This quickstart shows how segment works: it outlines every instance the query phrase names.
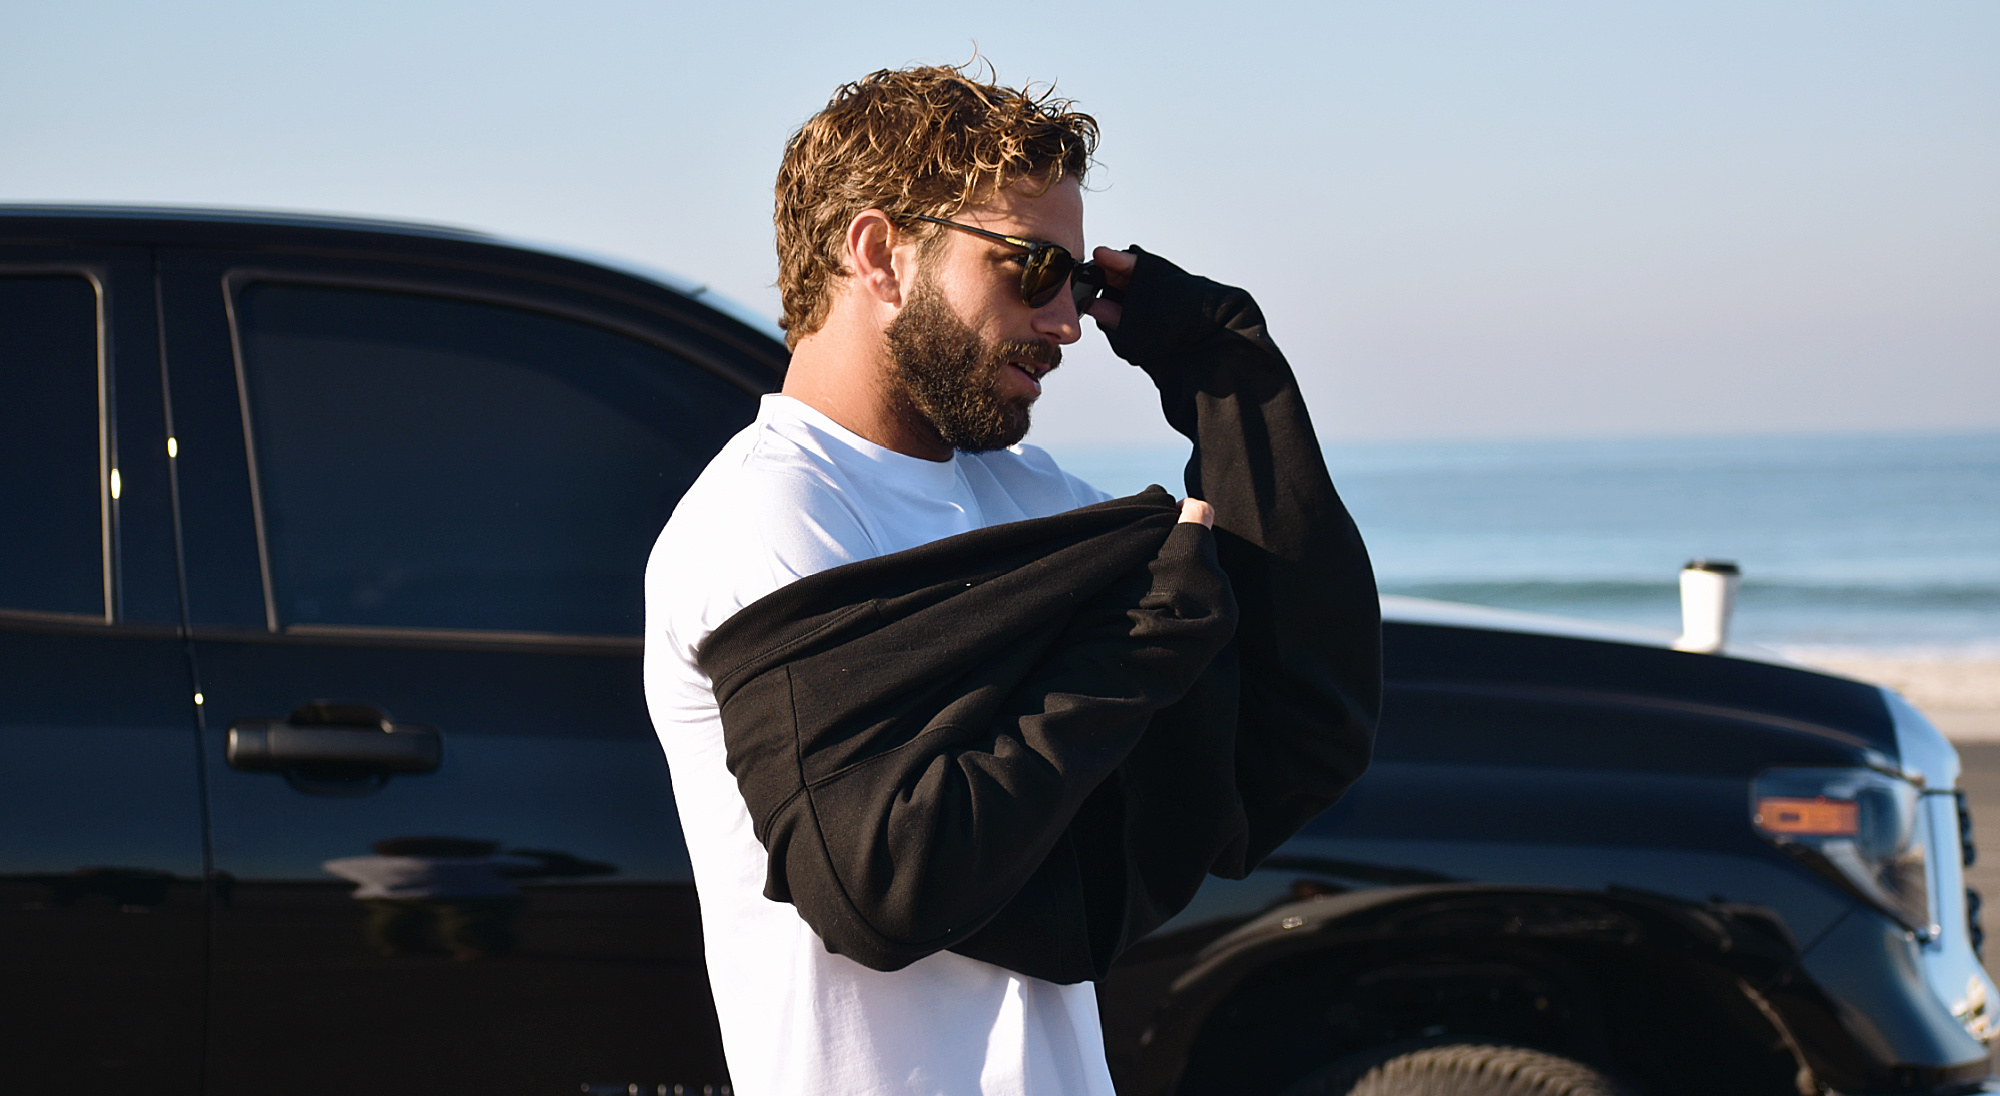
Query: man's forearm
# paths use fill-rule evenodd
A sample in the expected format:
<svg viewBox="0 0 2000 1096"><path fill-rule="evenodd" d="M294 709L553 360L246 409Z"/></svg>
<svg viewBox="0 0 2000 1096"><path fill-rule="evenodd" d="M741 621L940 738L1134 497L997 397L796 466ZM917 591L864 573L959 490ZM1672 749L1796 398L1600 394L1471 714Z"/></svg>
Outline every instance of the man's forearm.
<svg viewBox="0 0 2000 1096"><path fill-rule="evenodd" d="M1298 830L1356 780L1368 764L1380 702L1380 608L1367 551L1331 480L1292 370L1270 338L1255 302L1245 292L1186 273L1159 257L1140 253L1111 345L1155 380L1168 422L1195 443L1186 488L1215 506L1218 553L1241 605L1236 645L1242 677L1236 777L1251 821L1243 872Z"/></svg>

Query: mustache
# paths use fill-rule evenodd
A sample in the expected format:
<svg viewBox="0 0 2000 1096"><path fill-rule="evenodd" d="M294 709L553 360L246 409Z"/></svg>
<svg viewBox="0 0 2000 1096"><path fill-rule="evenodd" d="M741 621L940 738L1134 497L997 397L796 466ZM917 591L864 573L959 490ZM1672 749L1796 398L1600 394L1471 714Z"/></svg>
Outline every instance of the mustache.
<svg viewBox="0 0 2000 1096"><path fill-rule="evenodd" d="M991 358L997 362L1016 360L1025 360L1048 366L1051 370L1059 367L1062 357L1062 348L1050 340L1012 340L994 344Z"/></svg>

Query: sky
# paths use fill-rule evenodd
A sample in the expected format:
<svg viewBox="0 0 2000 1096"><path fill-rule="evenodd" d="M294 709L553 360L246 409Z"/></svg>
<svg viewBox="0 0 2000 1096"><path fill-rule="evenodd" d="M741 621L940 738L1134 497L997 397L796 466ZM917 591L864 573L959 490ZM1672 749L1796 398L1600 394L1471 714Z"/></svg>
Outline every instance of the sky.
<svg viewBox="0 0 2000 1096"><path fill-rule="evenodd" d="M2000 430L2000 5L1989 2L1539 2L880 4L348 0L341 4L0 0L0 201L171 203L309 210L440 222L626 257L681 273L771 317L777 313L769 192L784 139L843 82L878 68L986 57L1006 82L1053 81L1104 126L1085 211L1090 242L1142 246L1257 296L1328 440L1614 437L1684 434ZM1167 441L1148 385L1090 332L1048 381L1031 439L1057 446Z"/></svg>

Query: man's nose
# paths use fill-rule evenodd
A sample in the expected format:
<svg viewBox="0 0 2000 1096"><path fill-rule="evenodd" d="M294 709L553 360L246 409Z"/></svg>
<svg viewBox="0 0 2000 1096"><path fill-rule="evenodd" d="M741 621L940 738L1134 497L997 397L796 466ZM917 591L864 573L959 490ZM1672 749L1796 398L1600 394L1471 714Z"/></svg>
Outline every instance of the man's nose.
<svg viewBox="0 0 2000 1096"><path fill-rule="evenodd" d="M1061 345L1075 343L1081 336L1081 320L1069 288L1066 284L1055 298L1035 312L1033 327L1037 333Z"/></svg>

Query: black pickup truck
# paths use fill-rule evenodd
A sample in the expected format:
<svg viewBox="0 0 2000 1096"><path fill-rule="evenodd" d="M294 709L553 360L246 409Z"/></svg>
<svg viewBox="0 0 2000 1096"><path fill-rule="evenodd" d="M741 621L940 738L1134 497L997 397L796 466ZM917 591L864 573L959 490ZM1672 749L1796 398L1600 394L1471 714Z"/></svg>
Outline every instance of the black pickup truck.
<svg viewBox="0 0 2000 1096"><path fill-rule="evenodd" d="M204 211L0 207L0 762L0 1089L63 1093L684 1094L727 1092L685 849L640 686L641 573L650 543L686 484L782 377L786 354L765 327L675 280L442 228L321 218ZM1953 750L1919 714L1883 690L1785 665L1472 609L1387 599L1388 694L1377 764L1350 795L1244 882L1216 881L1100 987L1118 1089L1127 1095L1392 1092L1422 1076L1428 1092L1841 1093L1985 1091L1994 1010L1960 866L1971 854Z"/></svg>

